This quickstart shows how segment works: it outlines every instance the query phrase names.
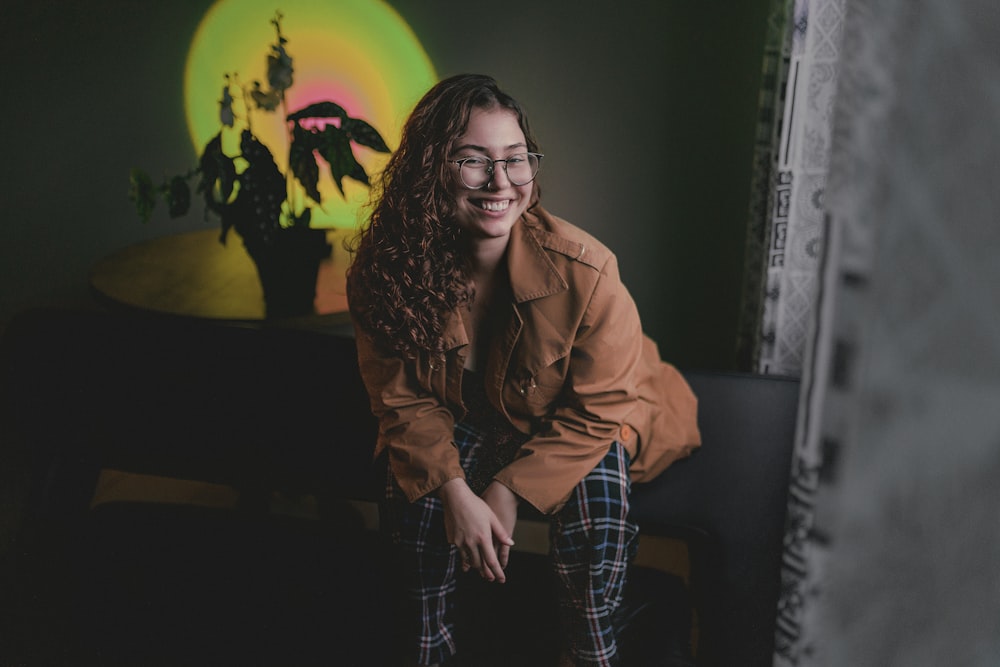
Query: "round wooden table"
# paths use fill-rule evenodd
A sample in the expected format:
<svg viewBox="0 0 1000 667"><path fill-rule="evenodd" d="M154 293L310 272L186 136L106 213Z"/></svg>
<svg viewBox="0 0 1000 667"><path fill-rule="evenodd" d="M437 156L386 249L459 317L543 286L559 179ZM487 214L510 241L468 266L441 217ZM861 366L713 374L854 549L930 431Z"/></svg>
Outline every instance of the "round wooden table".
<svg viewBox="0 0 1000 667"><path fill-rule="evenodd" d="M109 305L163 314L232 321L262 321L266 318L263 294L255 265L235 233L230 233L226 245L220 244L218 228L171 235L131 245L100 260L91 270L90 285L98 299ZM321 318L320 324L349 324L345 282L349 256L342 243L349 231L332 229L327 232L327 239L333 249L330 258L321 261L317 279L314 318Z"/></svg>

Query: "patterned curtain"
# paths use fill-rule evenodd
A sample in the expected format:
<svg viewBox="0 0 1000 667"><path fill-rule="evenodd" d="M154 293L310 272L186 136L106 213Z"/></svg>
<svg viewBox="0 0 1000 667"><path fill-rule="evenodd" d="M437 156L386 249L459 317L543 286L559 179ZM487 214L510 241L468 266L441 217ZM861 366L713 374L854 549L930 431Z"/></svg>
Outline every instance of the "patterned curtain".
<svg viewBox="0 0 1000 667"><path fill-rule="evenodd" d="M790 21L792 14L793 0L771 0L768 16L768 28L766 33L753 160L752 178L744 261L744 278L737 346L737 362L739 370L756 370L761 339L761 321L769 242L771 235L771 212L774 207L775 186L777 177L779 139L781 134L791 43Z"/></svg>
<svg viewBox="0 0 1000 667"><path fill-rule="evenodd" d="M823 236L823 201L829 152L829 141L843 14L843 0L794 0L794 4L777 0L771 9L774 15L791 12L790 20L773 19L765 60L765 81L776 78L782 93L777 97L766 89L762 94L761 119L766 117L769 99L784 105L780 123L771 123L767 142L762 136L769 126L759 122L756 172L747 241L746 275L738 353L744 369L771 374L799 376L812 323ZM768 185L765 208L760 192L765 181ZM779 59L774 55L779 47L783 56ZM784 32L774 30L780 24Z"/></svg>

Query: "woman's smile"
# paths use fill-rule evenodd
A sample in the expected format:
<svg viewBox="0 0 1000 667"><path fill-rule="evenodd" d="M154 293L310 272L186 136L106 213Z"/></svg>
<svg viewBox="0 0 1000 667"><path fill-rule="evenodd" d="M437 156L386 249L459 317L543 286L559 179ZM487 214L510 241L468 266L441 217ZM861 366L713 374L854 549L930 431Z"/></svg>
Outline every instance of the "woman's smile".
<svg viewBox="0 0 1000 667"><path fill-rule="evenodd" d="M478 203L484 211L496 213L502 213L508 210L511 200L507 199L502 200L483 200Z"/></svg>

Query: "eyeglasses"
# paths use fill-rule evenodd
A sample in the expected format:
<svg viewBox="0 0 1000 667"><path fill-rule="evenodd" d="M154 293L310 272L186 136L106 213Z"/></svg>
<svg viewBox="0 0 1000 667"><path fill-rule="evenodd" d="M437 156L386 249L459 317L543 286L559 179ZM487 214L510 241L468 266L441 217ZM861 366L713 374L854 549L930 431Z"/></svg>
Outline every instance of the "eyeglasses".
<svg viewBox="0 0 1000 667"><path fill-rule="evenodd" d="M465 187L471 189L480 189L485 187L493 180L496 163L502 163L504 171L511 184L518 186L526 185L535 179L540 166L540 162L544 155L536 153L526 152L512 155L505 159L494 160L483 156L473 156L448 161L458 165L461 179Z"/></svg>

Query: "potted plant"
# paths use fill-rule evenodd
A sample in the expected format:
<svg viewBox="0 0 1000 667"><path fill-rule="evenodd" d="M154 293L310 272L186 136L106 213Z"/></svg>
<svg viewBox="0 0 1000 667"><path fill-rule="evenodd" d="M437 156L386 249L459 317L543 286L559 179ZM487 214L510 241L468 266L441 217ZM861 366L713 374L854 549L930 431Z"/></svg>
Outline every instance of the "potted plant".
<svg viewBox="0 0 1000 667"><path fill-rule="evenodd" d="M188 214L192 199L191 181L196 181L195 194L203 198L206 216L216 215L221 222L220 242L225 244L230 230L236 231L256 265L263 289L267 317L301 316L312 313L318 263L331 252L324 230L310 227L313 207L323 204L319 188L319 159L329 165L330 174L342 197L344 177L369 185L368 175L353 153L355 144L380 152L390 152L379 132L366 121L349 116L339 104L331 101L318 102L287 114L285 93L293 83L293 60L285 48L288 41L282 33L280 11L271 20L277 36L267 55L267 86L256 80L249 86L240 81L238 74L225 74L220 105L220 130L203 148L197 166L183 174L173 175L157 186L147 172L137 168L131 169L129 194L141 219L148 222L159 198L165 201L171 218ZM254 134L253 121L256 113L285 113L288 168L283 174L275 162L271 149Z"/></svg>

